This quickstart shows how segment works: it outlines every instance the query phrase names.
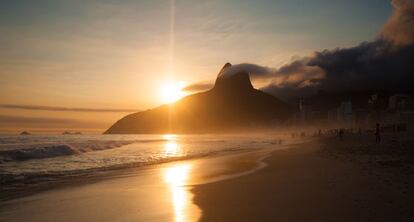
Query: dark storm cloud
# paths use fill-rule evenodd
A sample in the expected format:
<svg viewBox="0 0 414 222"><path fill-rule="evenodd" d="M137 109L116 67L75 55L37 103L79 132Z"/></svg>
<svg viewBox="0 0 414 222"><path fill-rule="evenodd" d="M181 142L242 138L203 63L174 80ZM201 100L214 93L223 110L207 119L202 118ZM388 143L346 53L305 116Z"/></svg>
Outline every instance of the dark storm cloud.
<svg viewBox="0 0 414 222"><path fill-rule="evenodd" d="M372 91L379 90L402 91L409 91L413 89L412 84L414 81L414 67L412 58L414 58L414 44L410 44L397 47L391 42L380 38L379 40L371 42L366 42L354 47L348 48L341 48L316 52L312 56L294 61L277 69L270 68L252 64L247 66L235 65L235 69L231 70L230 75L243 70L250 72L251 79L267 79L271 83L261 89L278 97L288 99L294 97L299 97L311 95L315 93L319 90L323 90L336 92L341 91ZM205 90L211 88L211 86L203 88L196 84L188 87L194 89Z"/></svg>
<svg viewBox="0 0 414 222"><path fill-rule="evenodd" d="M413 91L412 83L414 82L414 68L413 64L414 52L414 1L408 0L393 0L394 11L391 17L382 28L381 33L377 40L369 42L362 43L354 47L320 51L305 59L295 61L285 67L292 67L300 73L302 73L304 83L310 83L298 85L285 84L275 81L262 89L279 97L291 98L310 95L319 90L334 91L374 91L378 90L401 91ZM292 78L292 74L287 72L286 78ZM283 74L284 66L277 71ZM321 70L324 76L318 74ZM308 72L314 68L315 70Z"/></svg>
<svg viewBox="0 0 414 222"><path fill-rule="evenodd" d="M395 50L392 44L383 40L374 41L376 42L363 43L356 47L344 49L330 50L319 52L309 61L308 66L317 66L326 71L326 78L321 80L321 88L327 90L364 90L362 89L377 90L385 89L394 90L408 90L412 88L411 85L413 79L414 68L412 62L412 58L414 58L414 45L408 45Z"/></svg>
<svg viewBox="0 0 414 222"><path fill-rule="evenodd" d="M281 87L292 87L301 88L316 85L321 79L325 78L325 72L320 68L316 66L311 66L305 65L308 63L308 59L307 58L298 60L291 63L283 66L275 72L273 76L272 75L273 80L272 84Z"/></svg>
<svg viewBox="0 0 414 222"><path fill-rule="evenodd" d="M275 82L262 89L277 96L286 97L297 97L310 95L314 93L318 90L323 90L336 92L341 91L365 91L380 90L403 91L408 91L413 89L412 84L414 81L414 67L412 61L414 57L414 44L402 46L397 48L391 43L385 40L380 40L372 42L363 43L355 47L317 52L305 62L297 61L286 66L293 66L300 70L312 70L312 68L318 68L313 72L302 72L304 83L311 83L307 85L288 85ZM323 70L324 76L318 74L318 70ZM287 75L290 79L292 75Z"/></svg>
<svg viewBox="0 0 414 222"><path fill-rule="evenodd" d="M29 105L8 104L0 104L0 108L15 109L33 110L50 111L62 111L83 112L136 112L139 110L131 109L107 109L87 108L83 108L63 107L49 106Z"/></svg>

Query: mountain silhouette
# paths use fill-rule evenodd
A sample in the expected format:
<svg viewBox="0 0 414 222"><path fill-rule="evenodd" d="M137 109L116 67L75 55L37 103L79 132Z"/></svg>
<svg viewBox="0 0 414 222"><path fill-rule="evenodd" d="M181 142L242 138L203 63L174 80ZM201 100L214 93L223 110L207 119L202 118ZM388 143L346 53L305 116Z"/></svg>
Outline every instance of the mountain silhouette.
<svg viewBox="0 0 414 222"><path fill-rule="evenodd" d="M105 133L110 134L127 134L150 133L204 133L233 132L250 130L254 128L261 128L274 126L286 120L291 115L291 110L287 104L273 96L255 89L252 85L249 77L249 73L242 71L231 73L231 63L226 63L219 73L213 88L207 91L190 95L174 103L165 105L152 109L128 115L119 120L108 129Z"/></svg>

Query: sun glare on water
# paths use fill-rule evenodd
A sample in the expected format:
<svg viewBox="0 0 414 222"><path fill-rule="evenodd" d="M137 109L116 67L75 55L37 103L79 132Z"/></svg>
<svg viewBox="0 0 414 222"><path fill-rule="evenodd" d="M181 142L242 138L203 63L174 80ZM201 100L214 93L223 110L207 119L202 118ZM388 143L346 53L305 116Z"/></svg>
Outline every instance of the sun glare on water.
<svg viewBox="0 0 414 222"><path fill-rule="evenodd" d="M171 82L164 84L161 88L161 93L162 99L164 103L172 103L180 99L186 95L182 90L184 88L185 84L182 82Z"/></svg>

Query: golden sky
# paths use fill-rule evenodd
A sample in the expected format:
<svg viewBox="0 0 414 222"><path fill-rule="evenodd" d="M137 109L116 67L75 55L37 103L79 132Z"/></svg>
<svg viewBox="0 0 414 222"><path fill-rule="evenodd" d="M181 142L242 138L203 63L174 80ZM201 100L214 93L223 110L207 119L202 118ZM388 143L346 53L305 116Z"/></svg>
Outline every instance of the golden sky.
<svg viewBox="0 0 414 222"><path fill-rule="evenodd" d="M279 67L294 58L307 55L316 50L335 47L346 47L374 37L391 12L389 1L349 1L342 0L328 1L193 1L149 1L4 1L0 2L0 104L10 104L89 108L94 109L130 109L143 110L163 104L162 87L167 84L179 82L185 84L207 81L211 83L225 62L238 63L249 62L271 67ZM70 129L92 130L101 131L128 112L106 112L52 111L4 108L0 106L0 132L14 132L33 129L47 131ZM76 123L67 124L68 119ZM374 2L377 7L371 7Z"/></svg>

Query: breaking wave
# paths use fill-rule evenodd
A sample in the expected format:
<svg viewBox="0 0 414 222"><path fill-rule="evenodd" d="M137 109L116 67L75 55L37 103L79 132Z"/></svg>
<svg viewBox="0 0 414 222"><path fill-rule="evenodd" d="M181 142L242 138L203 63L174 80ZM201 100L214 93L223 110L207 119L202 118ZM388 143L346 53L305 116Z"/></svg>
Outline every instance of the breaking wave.
<svg viewBox="0 0 414 222"><path fill-rule="evenodd" d="M138 141L131 140L133 141L91 141L76 143L50 144L39 144L19 145L21 144L14 145L10 145L4 150L0 150L0 161L4 162L11 161L22 161L34 159L49 158L55 157L73 155L93 151L103 150L107 149L111 149L119 147L133 143Z"/></svg>

